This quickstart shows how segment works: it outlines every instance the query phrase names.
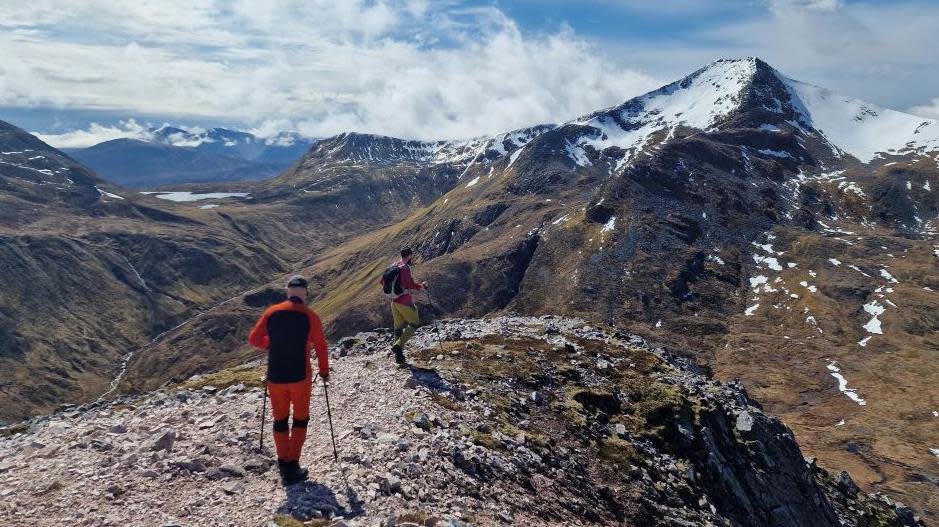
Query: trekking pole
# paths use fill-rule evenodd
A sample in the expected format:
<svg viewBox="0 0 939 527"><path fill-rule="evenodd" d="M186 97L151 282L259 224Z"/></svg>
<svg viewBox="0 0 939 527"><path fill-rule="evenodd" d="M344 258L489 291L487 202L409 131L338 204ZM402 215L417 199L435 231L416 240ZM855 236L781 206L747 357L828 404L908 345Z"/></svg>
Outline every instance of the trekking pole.
<svg viewBox="0 0 939 527"><path fill-rule="evenodd" d="M328 385L325 379L323 384L329 425L334 454L334 459L338 464L338 454L332 419L331 415L331 411L328 394Z"/></svg>
<svg viewBox="0 0 939 527"><path fill-rule="evenodd" d="M264 432L266 413L266 404L268 392L266 378L263 388L264 392L264 396L262 402L262 416L260 432L259 450L263 450L263 444Z"/></svg>
<svg viewBox="0 0 939 527"><path fill-rule="evenodd" d="M440 333L437 319L438 318L434 317L434 326L438 339L438 344L442 352L446 350L443 345L443 340ZM432 309L436 311L436 307L432 301L429 294L426 289L423 289L426 297Z"/></svg>
<svg viewBox="0 0 939 527"><path fill-rule="evenodd" d="M345 467L341 464L338 463L338 455L335 438L328 395L328 389L325 379L324 381L324 393L326 402L328 418L334 454L334 459L339 466L341 475L345 484L347 497L350 504L354 506L359 502L358 498L351 490L349 485ZM316 377L320 377L318 371L315 376L313 381L315 385Z"/></svg>

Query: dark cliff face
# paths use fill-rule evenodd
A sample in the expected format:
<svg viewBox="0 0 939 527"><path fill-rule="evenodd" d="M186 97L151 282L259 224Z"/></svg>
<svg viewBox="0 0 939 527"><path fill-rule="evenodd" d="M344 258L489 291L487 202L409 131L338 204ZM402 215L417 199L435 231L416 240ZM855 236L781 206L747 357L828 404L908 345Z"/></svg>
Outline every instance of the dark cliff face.
<svg viewBox="0 0 939 527"><path fill-rule="evenodd" d="M778 419L767 415L739 384L714 382L691 360L648 345L644 339L619 330L593 328L580 320L549 316L535 318L510 316L481 320L445 320L439 329L445 341L438 344L435 330L424 328L412 360L433 370L417 369L425 380L436 374L434 385L446 396L467 397L489 411L478 421L476 442L498 451L503 430L524 430L541 462L528 466L519 482L534 482L557 466L569 475L563 490L577 497L573 502L552 506L536 501L548 518L562 518L559 508L583 514L597 523L621 522L627 525L686 525L723 524L745 526L921 525L904 506L859 492L847 473L834 478L803 456L791 430ZM503 476L481 456L463 456L456 464L482 483ZM385 335L363 334L342 343L346 355L382 352ZM459 355L437 355L441 350L459 348Z"/></svg>

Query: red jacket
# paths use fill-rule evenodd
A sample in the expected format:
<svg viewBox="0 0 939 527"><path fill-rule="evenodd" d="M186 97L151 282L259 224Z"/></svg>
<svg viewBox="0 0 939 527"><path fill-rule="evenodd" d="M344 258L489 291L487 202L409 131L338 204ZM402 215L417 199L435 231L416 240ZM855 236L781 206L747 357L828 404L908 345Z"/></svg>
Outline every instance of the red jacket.
<svg viewBox="0 0 939 527"><path fill-rule="evenodd" d="M261 317L251 332L248 339L249 343L259 348L268 350L268 381L274 383L298 382L307 379L312 379L311 356L311 348L315 349L320 376L329 373L328 349L321 321L318 315L305 305L288 300L269 307Z"/></svg>
<svg viewBox="0 0 939 527"><path fill-rule="evenodd" d="M405 305L413 306L414 302L409 290L419 290L424 289L422 285L414 281L411 273L410 266L400 260L395 263L400 269L399 281L402 288L405 292L400 296L392 300L392 302Z"/></svg>

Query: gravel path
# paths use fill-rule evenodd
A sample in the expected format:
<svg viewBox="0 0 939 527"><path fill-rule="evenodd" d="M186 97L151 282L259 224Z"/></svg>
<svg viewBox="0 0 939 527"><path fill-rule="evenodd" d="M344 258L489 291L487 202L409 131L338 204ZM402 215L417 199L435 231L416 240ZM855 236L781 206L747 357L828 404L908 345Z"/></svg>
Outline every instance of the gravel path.
<svg viewBox="0 0 939 527"><path fill-rule="evenodd" d="M264 526L278 512L302 519L342 516L348 526L375 524L390 515L419 510L425 521L465 519L483 523L517 521L502 504L530 497L525 489L491 484L471 498L462 489L480 484L454 464L454 448L467 460L481 447L465 442L459 425L477 421L471 414L485 414L485 403L466 405L459 414L434 402L434 397L453 397L446 383L431 370L397 368L385 353L387 336L371 334L331 362L335 370L329 393L341 462L334 463L321 381L314 389L309 434L301 463L310 468L311 481L285 489L278 482L269 430L265 430L265 452L257 452L262 390L236 385L219 391L213 388L160 391L132 402L123 399L88 411L73 410L42 419L27 431L0 440L0 524L41 526L82 525L107 526ZM412 342L414 348L434 346L428 327L421 330ZM516 450L523 457L538 457L520 444Z"/></svg>

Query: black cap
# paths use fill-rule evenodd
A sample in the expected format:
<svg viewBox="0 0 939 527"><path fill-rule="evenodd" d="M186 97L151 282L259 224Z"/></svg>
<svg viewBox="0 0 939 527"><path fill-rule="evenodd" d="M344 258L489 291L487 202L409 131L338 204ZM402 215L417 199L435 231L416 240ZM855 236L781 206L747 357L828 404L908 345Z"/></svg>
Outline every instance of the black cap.
<svg viewBox="0 0 939 527"><path fill-rule="evenodd" d="M400 256L403 258L412 255L412 250L409 246L405 246L400 249Z"/></svg>
<svg viewBox="0 0 939 527"><path fill-rule="evenodd" d="M287 288L297 287L301 287L306 289L308 286L308 282L303 276L299 275L293 275L289 280L287 284Z"/></svg>

